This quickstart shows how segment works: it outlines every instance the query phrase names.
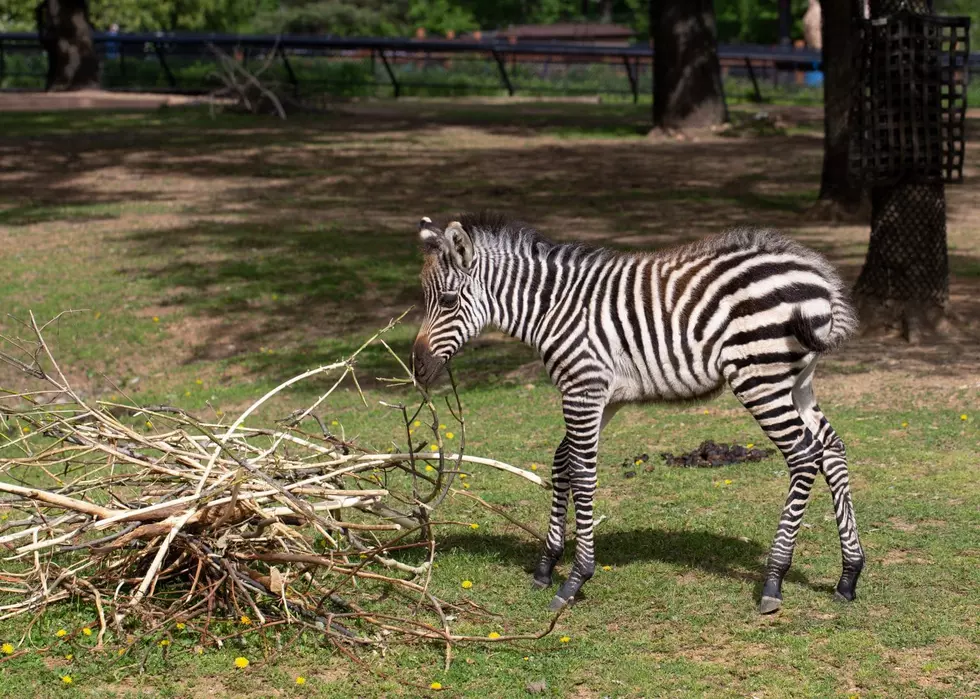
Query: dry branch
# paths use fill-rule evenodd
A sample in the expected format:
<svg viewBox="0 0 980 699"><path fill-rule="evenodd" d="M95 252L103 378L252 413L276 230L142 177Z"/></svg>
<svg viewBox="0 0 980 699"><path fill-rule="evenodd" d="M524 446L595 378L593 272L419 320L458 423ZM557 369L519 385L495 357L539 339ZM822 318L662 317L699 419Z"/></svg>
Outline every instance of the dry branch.
<svg viewBox="0 0 980 699"><path fill-rule="evenodd" d="M147 633L177 619L185 623L202 616L202 639L220 645L222 639L213 632L213 620L252 617L261 625L296 624L353 649L383 646L396 642L437 642L445 644L447 662L454 644L483 638L454 632L452 627L483 616L479 607L436 598L429 589L439 528L453 525L431 517L450 491L463 463L497 469L546 488L551 485L537 475L502 462L465 454L465 423L454 381L449 409L459 438L457 453L448 453L435 406L381 336L396 324L392 322L345 360L310 370L270 390L228 424L206 422L174 406L142 406L87 400L73 389L45 343L42 327L30 316L34 342L8 341L23 357L0 352L0 360L43 384L35 391L0 391L0 538L5 573L0 578L0 621L22 614L39 614L55 604L84 598L98 610L99 644L125 636L122 623L140 622ZM420 398L415 408L387 401L405 444L379 450L331 433L317 415L347 380L359 391L354 369L357 356L371 344L385 348L404 373L400 395ZM330 387L314 404L271 427L252 424L269 400L298 382L326 374ZM478 498L473 500L539 538L538 532ZM426 421L432 437L420 438L414 421ZM539 638L533 632L512 638Z"/></svg>

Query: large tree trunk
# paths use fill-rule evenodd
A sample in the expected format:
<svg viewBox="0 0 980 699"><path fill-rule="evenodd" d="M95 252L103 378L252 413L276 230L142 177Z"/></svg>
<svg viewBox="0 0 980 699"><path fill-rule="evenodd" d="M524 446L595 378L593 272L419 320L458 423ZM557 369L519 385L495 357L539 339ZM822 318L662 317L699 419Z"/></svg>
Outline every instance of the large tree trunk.
<svg viewBox="0 0 980 699"><path fill-rule="evenodd" d="M915 341L925 335L944 330L949 292L945 191L943 182L923 182L907 176L899 183L871 187L871 234L867 256L853 293L865 332L898 330L907 340ZM872 0L869 11L872 17L884 16L908 6L914 12L929 13L929 0L914 0L906 5L896 0ZM916 70L934 73L934 81L939 82L939 63L927 63L920 56ZM941 143L938 121L924 140L929 143ZM906 105L897 102L888 106L895 117L900 119Z"/></svg>
<svg viewBox="0 0 980 699"><path fill-rule="evenodd" d="M651 0L651 33L654 43L653 117L655 128L670 129L703 128L723 124L728 120L717 50L717 38L713 0Z"/></svg>
<svg viewBox="0 0 980 699"><path fill-rule="evenodd" d="M94 47L86 0L44 0L37 7L35 11L39 39L48 55L48 65L47 90L72 90L99 88L99 59Z"/></svg>
<svg viewBox="0 0 980 699"><path fill-rule="evenodd" d="M854 0L824 0L821 5L825 127L824 158L819 198L834 219L841 211L851 213L860 208L865 188L850 172L849 153L852 126L851 113L856 78L854 60L859 38L857 23L860 17L860 3Z"/></svg>

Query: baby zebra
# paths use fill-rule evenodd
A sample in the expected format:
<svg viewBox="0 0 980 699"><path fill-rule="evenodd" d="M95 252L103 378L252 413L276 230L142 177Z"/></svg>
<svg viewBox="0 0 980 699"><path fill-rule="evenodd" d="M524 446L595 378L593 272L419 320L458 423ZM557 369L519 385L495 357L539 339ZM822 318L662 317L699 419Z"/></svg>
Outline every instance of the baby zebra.
<svg viewBox="0 0 980 699"><path fill-rule="evenodd" d="M441 228L425 217L418 226L425 258L421 275L426 313L414 345L413 366L417 381L428 386L448 360L487 325L496 326L538 350L553 381L561 393L566 433L554 455L553 500L547 542L534 574L535 587L551 586L553 567L563 554L568 493L574 499L577 533L574 566L550 606L556 610L570 601L594 572L593 510L599 433L620 406L629 402L682 401L718 394L725 382L785 457L790 473L789 493L768 558L760 612L774 612L782 606L781 584L790 566L798 532L816 476L821 472L831 490L842 549L843 572L836 589L837 598L852 601L864 561L851 502L844 445L816 403L812 382L818 356L837 347L856 330L856 321L839 276L826 260L814 252L769 230L735 230L695 243L656 253L625 253L583 245L552 243L530 227L491 215L465 215Z"/></svg>

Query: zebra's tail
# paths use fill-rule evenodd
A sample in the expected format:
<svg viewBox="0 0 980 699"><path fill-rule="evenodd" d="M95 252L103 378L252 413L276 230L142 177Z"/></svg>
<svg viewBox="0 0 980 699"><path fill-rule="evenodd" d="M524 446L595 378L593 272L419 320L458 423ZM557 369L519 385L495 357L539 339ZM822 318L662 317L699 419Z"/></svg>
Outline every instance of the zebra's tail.
<svg viewBox="0 0 980 699"><path fill-rule="evenodd" d="M802 345L813 352L826 353L835 350L857 331L858 323L855 311L842 289L834 289L831 298L831 313L829 330L824 330L825 323L814 324L814 318L805 316L800 307L794 309L791 319L791 325L793 333ZM825 320L825 315L819 319Z"/></svg>

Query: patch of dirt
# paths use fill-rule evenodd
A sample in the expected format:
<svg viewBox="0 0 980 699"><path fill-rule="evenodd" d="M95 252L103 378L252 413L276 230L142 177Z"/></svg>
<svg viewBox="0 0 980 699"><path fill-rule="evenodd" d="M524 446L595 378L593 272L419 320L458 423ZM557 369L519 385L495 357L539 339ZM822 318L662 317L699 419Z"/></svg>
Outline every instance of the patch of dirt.
<svg viewBox="0 0 980 699"><path fill-rule="evenodd" d="M775 450L754 448L750 449L740 445L719 445L710 440L706 440L695 450L676 456L669 452L665 452L660 454L668 466L675 466L689 468L713 468L740 463L761 461L775 454Z"/></svg>

